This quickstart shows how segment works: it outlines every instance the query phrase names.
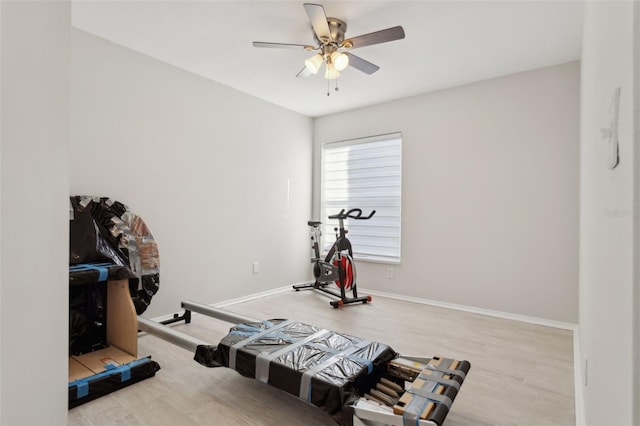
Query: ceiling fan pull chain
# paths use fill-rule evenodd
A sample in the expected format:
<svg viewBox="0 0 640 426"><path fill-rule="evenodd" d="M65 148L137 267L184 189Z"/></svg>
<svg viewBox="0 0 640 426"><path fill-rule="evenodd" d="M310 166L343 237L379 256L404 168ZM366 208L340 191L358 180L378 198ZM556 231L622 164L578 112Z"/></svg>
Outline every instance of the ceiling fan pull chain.
<svg viewBox="0 0 640 426"><path fill-rule="evenodd" d="M336 82L335 89L336 92L339 91L338 82L339 79L337 78L336 77L335 82Z"/></svg>
<svg viewBox="0 0 640 426"><path fill-rule="evenodd" d="M330 96L330 80L327 79L327 96Z"/></svg>

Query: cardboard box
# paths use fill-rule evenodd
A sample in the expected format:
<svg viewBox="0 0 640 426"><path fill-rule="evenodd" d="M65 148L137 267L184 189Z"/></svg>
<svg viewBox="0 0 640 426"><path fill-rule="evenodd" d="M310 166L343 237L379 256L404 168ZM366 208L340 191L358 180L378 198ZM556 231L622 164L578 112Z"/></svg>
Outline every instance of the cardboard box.
<svg viewBox="0 0 640 426"><path fill-rule="evenodd" d="M69 357L69 382L88 377L128 363L137 359L137 339L138 325L136 312L130 296L128 279L107 281L107 309L106 322L108 347L94 352Z"/></svg>

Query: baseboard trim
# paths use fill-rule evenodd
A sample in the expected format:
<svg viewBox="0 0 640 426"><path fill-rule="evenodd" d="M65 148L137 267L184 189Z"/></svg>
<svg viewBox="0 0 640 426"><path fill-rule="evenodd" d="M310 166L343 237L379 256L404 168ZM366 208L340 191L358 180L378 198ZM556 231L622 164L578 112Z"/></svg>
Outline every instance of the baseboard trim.
<svg viewBox="0 0 640 426"><path fill-rule="evenodd" d="M422 304L490 316L505 319L572 331L574 334L574 345L575 345L577 333L577 324L511 313L464 305L457 304L429 299L386 292L382 291L367 289L360 289L362 293L369 294L375 296ZM278 294L291 289L292 285L284 286L240 297L209 304L211 307L221 308L245 302L272 295ZM154 318L155 321L171 318L171 314ZM293 285L303 284L302 282Z"/></svg>
<svg viewBox="0 0 640 426"><path fill-rule="evenodd" d="M281 287L261 292L255 293L245 296L210 304L209 305L216 308L221 308L245 302L268 296L277 294L292 289L292 285L289 285Z"/></svg>
<svg viewBox="0 0 640 426"><path fill-rule="evenodd" d="M577 324L511 313L464 305L456 304L429 299L386 292L368 289L359 289L361 293L382 297L439 307L490 316L505 319L518 321L572 331L574 332L574 343L577 328ZM209 304L211 306L218 308L222 308L268 296L277 294L291 289L292 285L284 286L240 297ZM303 284L303 282L294 284Z"/></svg>
<svg viewBox="0 0 640 426"><path fill-rule="evenodd" d="M573 331L576 329L576 324L572 323L553 320L505 312L470 306L456 304L434 300L379 291L376 290L362 289L363 293L405 301L456 310L490 316L499 318L512 320L555 328Z"/></svg>
<svg viewBox="0 0 640 426"><path fill-rule="evenodd" d="M259 298L277 294L288 290L292 288L292 285L285 286L256 293L253 293L249 295L213 303L204 303L209 306L217 308L221 308L257 299ZM167 314L152 318L153 321L159 322L167 320L172 319L174 314ZM302 282L298 284L306 283L307 282Z"/></svg>

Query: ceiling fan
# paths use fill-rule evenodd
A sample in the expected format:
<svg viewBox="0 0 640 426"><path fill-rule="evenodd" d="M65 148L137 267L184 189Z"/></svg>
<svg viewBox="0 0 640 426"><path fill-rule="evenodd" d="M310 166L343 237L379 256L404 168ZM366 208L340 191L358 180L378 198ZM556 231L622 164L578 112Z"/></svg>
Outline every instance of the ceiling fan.
<svg viewBox="0 0 640 426"><path fill-rule="evenodd" d="M325 63L325 72L324 77L329 80L338 78L342 70L349 66L370 75L379 70L378 66L351 53L343 51L402 39L406 36L401 26L397 26L351 38L346 39L345 34L347 26L345 22L336 18L328 18L322 5L309 3L304 3L304 7L312 26L315 45L261 42L253 41L253 47L272 48L301 49L308 51L320 51L305 61L305 66L297 75L297 77L306 77L319 71Z"/></svg>

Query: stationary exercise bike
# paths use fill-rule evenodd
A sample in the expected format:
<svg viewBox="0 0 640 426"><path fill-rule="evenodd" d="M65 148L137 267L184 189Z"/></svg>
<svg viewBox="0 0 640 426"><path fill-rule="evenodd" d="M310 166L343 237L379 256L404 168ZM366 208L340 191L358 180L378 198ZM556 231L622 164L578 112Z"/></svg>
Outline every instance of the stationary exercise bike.
<svg viewBox="0 0 640 426"><path fill-rule="evenodd" d="M295 285L292 287L297 291L304 289L312 289L324 292L339 298L339 300L331 301L330 305L336 309L346 304L359 303L366 303L372 300L371 296L358 296L356 282L356 271L353 259L353 253L351 243L345 235L349 232L344 229L344 220L348 219L365 220L371 219L375 213L375 209L366 217L362 217L362 210L357 207L348 211L342 210L337 214L329 216L329 219L335 219L339 220L339 226L334 229L336 233L336 239L323 261L320 256L320 247L321 227L322 221L307 221L310 228L314 256L311 260L315 282L311 283ZM325 287L334 282L340 290L340 294ZM350 289L353 297L347 297L346 292Z"/></svg>

